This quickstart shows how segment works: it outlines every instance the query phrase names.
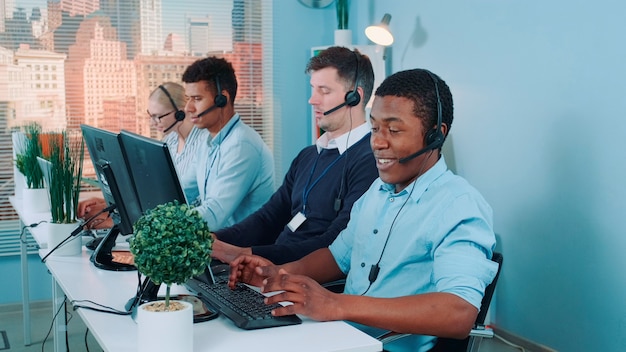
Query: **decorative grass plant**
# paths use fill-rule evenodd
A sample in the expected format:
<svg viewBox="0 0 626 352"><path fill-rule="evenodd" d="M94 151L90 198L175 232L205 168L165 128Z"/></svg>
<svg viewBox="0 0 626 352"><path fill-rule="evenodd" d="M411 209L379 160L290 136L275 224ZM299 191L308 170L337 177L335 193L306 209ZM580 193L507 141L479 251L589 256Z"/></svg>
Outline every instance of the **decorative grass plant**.
<svg viewBox="0 0 626 352"><path fill-rule="evenodd" d="M36 189L44 187L44 179L42 171L39 166L37 158L42 156L42 148L40 136L41 134L41 126L35 122L25 126L26 142L24 146L24 150L17 153L15 162L18 170L25 176L26 184L29 189Z"/></svg>
<svg viewBox="0 0 626 352"><path fill-rule="evenodd" d="M210 261L213 239L207 224L201 216L199 212L186 204L179 204L178 200L160 205L142 215L134 225L134 235L130 243L130 250L134 257L134 262L140 272L153 281L156 285L163 283L167 286L165 299L166 311L169 306L171 284L182 284L192 277L203 272Z"/></svg>
<svg viewBox="0 0 626 352"><path fill-rule="evenodd" d="M48 186L50 198L52 221L54 223L71 223L76 222L76 217L78 206L80 191L84 157L84 140L77 135L72 137L66 132L50 134L48 140L50 171L48 182Z"/></svg>

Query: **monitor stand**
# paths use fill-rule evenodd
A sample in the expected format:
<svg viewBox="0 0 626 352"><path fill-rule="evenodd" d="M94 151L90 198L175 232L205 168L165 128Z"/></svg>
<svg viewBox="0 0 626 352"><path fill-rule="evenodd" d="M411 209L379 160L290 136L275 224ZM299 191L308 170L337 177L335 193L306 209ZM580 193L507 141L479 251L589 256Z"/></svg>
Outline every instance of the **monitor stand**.
<svg viewBox="0 0 626 352"><path fill-rule="evenodd" d="M136 319L136 311L139 306L144 303L155 301L157 300L157 297L160 286L156 284L146 277L140 287L136 295L128 300L125 306L126 311L131 312L132 319Z"/></svg>
<svg viewBox="0 0 626 352"><path fill-rule="evenodd" d="M113 271L132 271L137 269L134 265L115 262L113 260L112 250L116 243L116 239L120 232L118 225L114 225L98 245L93 253L92 252L91 260L97 268Z"/></svg>

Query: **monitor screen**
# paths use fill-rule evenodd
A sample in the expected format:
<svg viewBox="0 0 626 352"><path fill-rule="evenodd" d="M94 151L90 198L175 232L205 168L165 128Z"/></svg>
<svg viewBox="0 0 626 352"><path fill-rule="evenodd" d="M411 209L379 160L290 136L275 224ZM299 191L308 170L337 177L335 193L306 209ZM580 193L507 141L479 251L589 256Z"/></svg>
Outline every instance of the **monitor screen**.
<svg viewBox="0 0 626 352"><path fill-rule="evenodd" d="M142 211L121 147L118 134L86 125L81 125L81 129L99 182L102 193L107 205L115 205L115 209L112 215L114 226L100 241L91 256L92 261L96 267L107 270L122 271L136 270L135 266L128 262L128 258L124 261L120 261L120 258L129 257L123 255L116 258L113 252L119 234L132 234L134 222L141 216Z"/></svg>
<svg viewBox="0 0 626 352"><path fill-rule="evenodd" d="M133 232L133 224L142 215L142 209L137 198L130 174L127 170L126 163L120 144L118 140L118 135L112 132L85 125L81 125L82 133L90 155L104 198L108 205L115 204L116 208L112 216L114 224L118 225L119 230L122 234L127 235Z"/></svg>
<svg viewBox="0 0 626 352"><path fill-rule="evenodd" d="M134 184L137 195L141 208L144 212L161 204L177 200L181 203L186 203L185 195L179 181L177 173L168 148L166 143L127 131L122 130L119 136L123 153L126 160L128 169Z"/></svg>

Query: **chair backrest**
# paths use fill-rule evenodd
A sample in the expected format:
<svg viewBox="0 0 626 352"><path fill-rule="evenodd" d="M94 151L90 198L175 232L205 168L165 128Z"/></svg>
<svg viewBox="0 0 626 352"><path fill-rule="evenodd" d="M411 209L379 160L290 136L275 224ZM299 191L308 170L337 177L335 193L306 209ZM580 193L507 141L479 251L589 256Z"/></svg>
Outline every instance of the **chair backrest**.
<svg viewBox="0 0 626 352"><path fill-rule="evenodd" d="M483 324L485 320L492 298L495 290L496 284L499 278L502 266L503 260L502 254L498 252L494 252L491 260L499 264L497 272L492 282L486 287L484 296L481 302L481 307L476 320L476 324Z"/></svg>
<svg viewBox="0 0 626 352"><path fill-rule="evenodd" d="M503 260L502 254L498 252L493 252L492 261L497 262L499 265L495 276L492 282L486 287L484 296L481 302L481 306L475 322L476 325L483 324L485 320L495 289L501 271ZM468 337L462 340L447 338L438 338L436 344L429 352L462 352L466 351L471 337Z"/></svg>

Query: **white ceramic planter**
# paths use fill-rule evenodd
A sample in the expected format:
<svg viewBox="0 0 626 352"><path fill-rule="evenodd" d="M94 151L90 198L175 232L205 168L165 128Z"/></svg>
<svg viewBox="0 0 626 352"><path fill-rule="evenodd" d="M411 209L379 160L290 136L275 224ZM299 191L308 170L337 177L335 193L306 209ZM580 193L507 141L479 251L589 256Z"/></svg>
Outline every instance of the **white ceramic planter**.
<svg viewBox="0 0 626 352"><path fill-rule="evenodd" d="M39 213L46 212L50 212L50 207L48 191L46 188L34 189L24 188L22 191L22 200L24 209L27 209L31 212Z"/></svg>
<svg viewBox="0 0 626 352"><path fill-rule="evenodd" d="M51 250L68 237L71 233L78 225L77 223L67 224L46 223L48 235L47 248ZM51 256L67 256L80 255L82 250L82 239L79 235L72 238L66 243L55 251Z"/></svg>
<svg viewBox="0 0 626 352"><path fill-rule="evenodd" d="M153 312L145 310L144 307L154 302L148 302L143 304L138 307L136 321L138 325L138 352L172 351L181 352L189 352L193 351L193 307L189 302L177 301L185 305L185 309L179 311L167 312Z"/></svg>

